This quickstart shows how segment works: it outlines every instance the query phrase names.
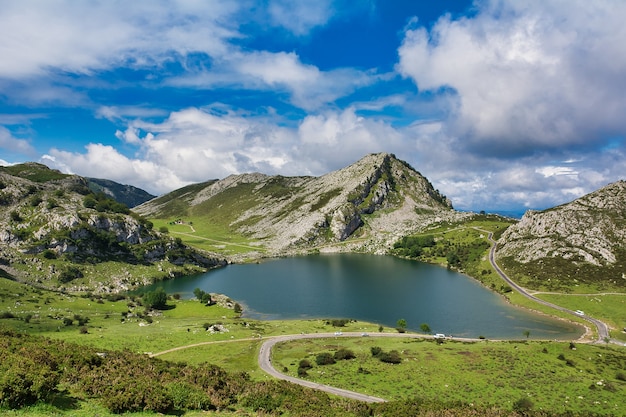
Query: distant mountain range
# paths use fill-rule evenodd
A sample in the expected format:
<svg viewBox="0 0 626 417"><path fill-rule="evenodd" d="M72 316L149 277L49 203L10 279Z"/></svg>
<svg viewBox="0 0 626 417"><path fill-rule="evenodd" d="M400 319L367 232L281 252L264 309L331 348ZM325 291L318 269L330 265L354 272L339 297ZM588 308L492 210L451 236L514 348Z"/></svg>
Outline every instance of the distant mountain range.
<svg viewBox="0 0 626 417"><path fill-rule="evenodd" d="M193 218L195 223L201 222L210 223L237 235L258 241L270 252L281 253L331 246L343 243L342 250L354 250L378 253L385 253L397 239L437 222L458 220L470 214L453 210L451 202L431 185L428 180L406 163L387 153L368 155L352 165L319 177L294 177L272 176L256 173L229 176L224 179L189 186L149 201L135 208L136 212L149 218Z"/></svg>
<svg viewBox="0 0 626 417"><path fill-rule="evenodd" d="M238 237L259 248L259 256L276 256L324 251L350 251L385 254L403 237L445 224L460 224L476 214L454 210L450 201L416 170L391 154L380 153L366 156L352 165L319 177L288 177L255 173L242 174L187 186L162 196L154 197L142 190L110 181L67 175L32 162L0 169L0 273L36 275L35 270L58 281L60 272L68 266L60 260L80 265L80 270L88 270L87 263L112 261L135 265L158 265L159 274L168 273L161 262L206 267L223 264L223 253L203 253L152 229L152 221L162 224L183 220L211 231L218 231L228 239ZM569 203L543 211L528 211L518 223L509 227L498 240L498 260L511 271L518 271L523 283L531 287L566 288L572 281L597 285L626 286L626 182L619 181ZM125 205L133 207L132 213Z"/></svg>
<svg viewBox="0 0 626 417"><path fill-rule="evenodd" d="M132 208L157 197L139 188L129 185L125 185L106 179L86 178L89 184L90 189L95 192L102 192L113 199L126 205L130 208Z"/></svg>

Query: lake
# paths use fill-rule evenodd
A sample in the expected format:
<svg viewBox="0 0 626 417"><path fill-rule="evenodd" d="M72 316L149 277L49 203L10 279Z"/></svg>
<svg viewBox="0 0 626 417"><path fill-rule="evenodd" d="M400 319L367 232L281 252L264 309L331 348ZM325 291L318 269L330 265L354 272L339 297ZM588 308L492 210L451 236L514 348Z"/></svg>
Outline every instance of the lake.
<svg viewBox="0 0 626 417"><path fill-rule="evenodd" d="M515 339L525 338L524 332L530 331L530 338L551 339L575 339L584 332L580 326L533 313L509 304L495 293L487 289L468 276L437 266L392 257L361 254L322 254L266 260L257 264L236 264L201 274L158 283L143 290L161 287L169 294L178 293L184 298L193 298L193 289L199 288L207 292L225 294L242 305L244 309L243 317L266 320L279 319L344 318L367 321L394 328L399 319L405 319L409 330L420 331L421 323L427 323L433 332L462 337L510 338Z"/></svg>

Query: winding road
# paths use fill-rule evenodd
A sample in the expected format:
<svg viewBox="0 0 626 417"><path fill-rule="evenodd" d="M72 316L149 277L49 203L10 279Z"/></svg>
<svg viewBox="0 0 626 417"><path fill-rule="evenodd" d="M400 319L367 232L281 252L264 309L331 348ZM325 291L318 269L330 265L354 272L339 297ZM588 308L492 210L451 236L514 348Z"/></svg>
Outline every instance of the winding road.
<svg viewBox="0 0 626 417"><path fill-rule="evenodd" d="M546 301L536 297L528 292L508 277L500 268L495 261L496 242L493 238L493 233L481 229L477 229L488 233L488 238L491 243L491 247L489 255L489 260L492 266L501 278L510 286L523 296L533 301L560 311L571 314L575 316L583 319L593 324L597 328L598 338L597 342L602 342L611 341L608 326L603 322L594 318L584 315L577 314L576 312L571 310Z"/></svg>
<svg viewBox="0 0 626 417"><path fill-rule="evenodd" d="M271 359L271 351L276 344L294 340L317 338L364 337L425 338L434 338L432 336L408 333L377 333L367 334L352 332L344 333L324 333L287 335L270 337L262 343L259 351L258 360L259 367L270 376L306 387L327 392L331 394L351 399L372 403L387 402L385 399L370 395L334 387L290 376L280 372L273 366ZM538 298L529 293L506 275L497 264L495 260L496 242L493 238L493 233L489 231L475 228L488 234L488 239L491 243L491 248L489 254L489 261L493 268L504 281L523 296L533 301L557 310L574 315L591 323L597 328L598 338L597 342L612 342L622 345L622 343L611 340L608 327L604 322L588 316L577 314L576 312ZM259 339L240 339L217 342L204 342L170 349L159 353L151 354L151 356L157 356L174 351L196 346L215 343L234 342ZM479 339L454 338L454 340L471 341L478 341Z"/></svg>
<svg viewBox="0 0 626 417"><path fill-rule="evenodd" d="M378 397L321 384L283 374L275 369L271 362L271 349L278 343L294 340L317 338L365 337L363 333L352 332L340 333L342 334L328 333L323 333L292 335L276 336L265 341L261 346L259 354L258 363L261 369L275 378L285 380L303 386L327 392L336 395L356 400L373 403L374 402L386 402L387 400ZM418 338L433 338L433 336L409 333L370 333L366 337ZM455 338L453 340L472 341L478 341L481 339Z"/></svg>

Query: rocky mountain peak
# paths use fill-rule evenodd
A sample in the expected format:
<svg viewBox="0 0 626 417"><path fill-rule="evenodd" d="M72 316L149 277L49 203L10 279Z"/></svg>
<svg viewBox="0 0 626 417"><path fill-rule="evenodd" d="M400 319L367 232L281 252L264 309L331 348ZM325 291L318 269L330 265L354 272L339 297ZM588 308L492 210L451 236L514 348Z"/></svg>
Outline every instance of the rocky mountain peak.
<svg viewBox="0 0 626 417"><path fill-rule="evenodd" d="M261 241L269 250L282 251L343 242L352 237L366 235L372 240L384 238L385 242L376 243L383 252L399 235L426 223L455 214L449 201L435 189L430 182L406 163L387 153L369 154L351 165L319 177L303 176L299 177L271 176L257 173L232 175L222 180L186 187L184 193L178 190L137 207L138 213L158 218L167 218L175 211L182 215L193 215L197 221L220 221L234 233ZM207 220L197 220L200 216Z"/></svg>
<svg viewBox="0 0 626 417"><path fill-rule="evenodd" d="M528 263L547 258L562 258L576 262L584 262L598 266L616 263L626 248L626 181L618 181L566 204L543 211L528 211L518 223L508 228L498 242L500 256L512 256L520 263Z"/></svg>

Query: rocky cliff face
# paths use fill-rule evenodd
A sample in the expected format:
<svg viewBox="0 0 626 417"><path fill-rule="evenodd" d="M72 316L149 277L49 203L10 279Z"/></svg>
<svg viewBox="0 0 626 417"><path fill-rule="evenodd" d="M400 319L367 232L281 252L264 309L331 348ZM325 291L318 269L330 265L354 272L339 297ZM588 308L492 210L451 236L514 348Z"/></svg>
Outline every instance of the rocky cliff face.
<svg viewBox="0 0 626 417"><path fill-rule="evenodd" d="M0 169L0 268L12 268L13 264L23 265L40 264L44 258L50 263L63 260L69 264L94 263L111 261L134 264L148 264L152 262L166 260L176 264L187 263L202 267L210 267L223 262L202 255L184 246L181 242L153 231L150 222L133 213L124 205L103 196L94 195L90 190L88 180L82 177L65 175L39 164L29 164ZM53 279L58 276L59 268L51 268L49 274L38 274L38 280Z"/></svg>
<svg viewBox="0 0 626 417"><path fill-rule="evenodd" d="M428 224L445 219L455 218L462 215L453 210L449 201L443 196L417 171L391 154L382 153L368 155L352 165L320 177L287 177L258 174L233 175L223 180L206 183L201 187L191 186L184 191L178 191L138 206L136 211L148 217L167 218L173 211L171 207L185 205L184 215L204 216L209 221L224 217L223 213L228 212L228 224L224 225L235 232L260 241L267 249L280 252L332 245L359 236L363 239L359 242L363 250L384 252L399 237Z"/></svg>
<svg viewBox="0 0 626 417"><path fill-rule="evenodd" d="M560 258L577 263L586 263L597 266L614 265L626 251L626 181L619 181L580 198L570 203L540 212L530 211L525 214L519 223L508 228L498 241L499 257L511 256L518 262L526 264L548 258Z"/></svg>

